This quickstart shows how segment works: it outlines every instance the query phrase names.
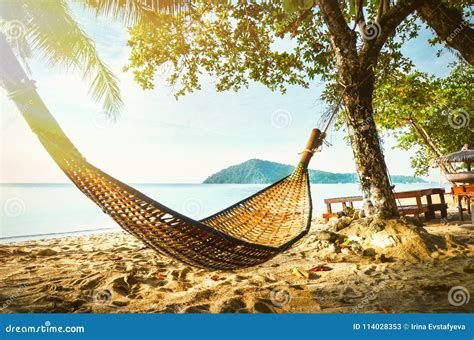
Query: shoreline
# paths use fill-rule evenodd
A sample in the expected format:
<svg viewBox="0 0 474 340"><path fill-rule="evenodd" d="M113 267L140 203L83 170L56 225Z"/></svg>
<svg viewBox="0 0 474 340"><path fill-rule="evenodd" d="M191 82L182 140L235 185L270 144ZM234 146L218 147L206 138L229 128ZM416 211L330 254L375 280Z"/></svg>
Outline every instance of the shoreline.
<svg viewBox="0 0 474 340"><path fill-rule="evenodd" d="M31 241L42 241L54 239L61 239L71 237L79 237L93 235L100 235L108 233L115 233L123 231L119 226L115 227L110 227L87 229L82 230L67 232L48 233L40 234L25 235L6 237L0 237L0 245L13 245L19 243Z"/></svg>

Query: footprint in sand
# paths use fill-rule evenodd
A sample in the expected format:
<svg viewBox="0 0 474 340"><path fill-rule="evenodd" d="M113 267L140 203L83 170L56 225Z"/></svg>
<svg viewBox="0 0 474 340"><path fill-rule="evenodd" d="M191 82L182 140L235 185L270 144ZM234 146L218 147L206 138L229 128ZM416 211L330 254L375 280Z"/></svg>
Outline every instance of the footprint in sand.
<svg viewBox="0 0 474 340"><path fill-rule="evenodd" d="M152 264L157 268L165 268L165 269L169 267L169 264L165 262L161 262L157 261Z"/></svg>
<svg viewBox="0 0 474 340"><path fill-rule="evenodd" d="M82 299L76 299L72 301L71 300L71 305L73 309L73 311L75 311L79 309L85 304L87 303L87 301Z"/></svg>
<svg viewBox="0 0 474 340"><path fill-rule="evenodd" d="M100 275L99 277L96 277L90 280L77 280L80 282L78 282L81 288L84 289L91 289L95 287L100 283L101 279Z"/></svg>
<svg viewBox="0 0 474 340"><path fill-rule="evenodd" d="M174 292L174 290L166 287L162 287L158 289L157 290L157 291L165 293L170 293Z"/></svg>
<svg viewBox="0 0 474 340"><path fill-rule="evenodd" d="M160 313L169 313L174 314L179 313L182 308L183 308L183 304L179 303L173 303L175 304L170 304L166 306L165 307L163 310L159 310Z"/></svg>
<svg viewBox="0 0 474 340"><path fill-rule="evenodd" d="M198 301L203 300L207 300L215 294L213 290L211 289L207 289L197 292L194 298L194 300Z"/></svg>
<svg viewBox="0 0 474 340"><path fill-rule="evenodd" d="M240 289L235 289L234 292L234 294L242 296L244 294L244 290Z"/></svg>
<svg viewBox="0 0 474 340"><path fill-rule="evenodd" d="M190 267L186 267L178 273L177 279L180 281L189 281L188 278L189 274L192 273L192 268Z"/></svg>
<svg viewBox="0 0 474 340"><path fill-rule="evenodd" d="M355 301L353 300L359 299L364 297L364 293L358 292L356 292L353 288L349 287L346 287L343 293L342 300L343 302L348 303L352 303Z"/></svg>
<svg viewBox="0 0 474 340"><path fill-rule="evenodd" d="M135 282L133 278L131 283L130 281L130 277L127 281L128 276L122 276L117 278L112 282L112 290L118 294L124 296L128 296L131 292L131 284L136 283L136 280Z"/></svg>
<svg viewBox="0 0 474 340"><path fill-rule="evenodd" d="M129 302L127 301L112 301L112 303L111 304L118 307L123 307L127 306Z"/></svg>
<svg viewBox="0 0 474 340"><path fill-rule="evenodd" d="M42 256L46 257L49 256L53 256L57 254L58 252L52 249L48 248L44 249L42 249L37 252L36 255L38 256Z"/></svg>
<svg viewBox="0 0 474 340"><path fill-rule="evenodd" d="M189 307L184 310L183 312L186 313L210 313L210 305L208 304L201 304L203 305L198 305Z"/></svg>
<svg viewBox="0 0 474 340"><path fill-rule="evenodd" d="M249 279L249 277L248 276L240 275L236 275L235 277L235 281L237 282L241 282Z"/></svg>
<svg viewBox="0 0 474 340"><path fill-rule="evenodd" d="M256 313L274 313L273 309L269 304L268 302L258 301L260 302L256 302L253 307Z"/></svg>
<svg viewBox="0 0 474 340"><path fill-rule="evenodd" d="M224 303L220 309L220 313L237 313L242 310L246 308L246 304L241 298L237 297L233 298L232 298Z"/></svg>

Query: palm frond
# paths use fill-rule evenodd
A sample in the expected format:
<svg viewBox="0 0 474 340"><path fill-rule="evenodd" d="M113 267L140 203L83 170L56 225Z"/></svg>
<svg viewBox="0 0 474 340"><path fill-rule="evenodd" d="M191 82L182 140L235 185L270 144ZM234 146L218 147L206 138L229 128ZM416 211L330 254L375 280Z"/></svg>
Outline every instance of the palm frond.
<svg viewBox="0 0 474 340"><path fill-rule="evenodd" d="M24 2L30 13L30 17L27 24L28 30L28 36L32 49L36 50L52 64L63 66L81 71L85 80L90 81L90 93L96 101L101 101L105 113L113 117L119 114L123 104L121 98L118 80L114 74L100 58L93 42L81 28L71 15L65 0L51 0L46 3L35 0L25 0Z"/></svg>
<svg viewBox="0 0 474 340"><path fill-rule="evenodd" d="M186 13L190 5L190 0L82 0L85 7L94 10L97 15L104 14L123 21L126 25L133 25L145 19L152 20L157 13L164 14L177 14Z"/></svg>

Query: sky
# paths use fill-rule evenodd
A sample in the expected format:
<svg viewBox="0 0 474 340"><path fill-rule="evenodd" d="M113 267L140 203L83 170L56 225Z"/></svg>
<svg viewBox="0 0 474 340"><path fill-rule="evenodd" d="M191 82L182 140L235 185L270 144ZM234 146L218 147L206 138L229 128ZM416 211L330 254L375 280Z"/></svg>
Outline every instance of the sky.
<svg viewBox="0 0 474 340"><path fill-rule="evenodd" d="M254 158L296 165L312 128L316 126L327 105L319 99L325 84L313 82L309 89L289 87L286 94L271 91L256 83L238 92L216 92L211 78L204 78L201 90L176 100L171 89L161 79L153 91L145 91L134 81L131 72L122 72L130 52L127 46L128 32L124 25L102 16L98 17L76 6L72 6L73 14L83 28L93 39L102 58L119 77L124 104L124 110L115 122L105 119L99 103L94 102L88 92L88 87L79 74L52 66L37 58L30 59L30 67L40 95L65 132L89 161L116 178L129 183L198 183L223 168ZM69 183L67 179L45 151L2 89L0 95L1 127L1 162L0 183ZM332 131L327 138L331 145L314 156L309 168L335 172L354 172L355 168L351 146L346 143L343 131ZM424 30L421 36L404 47L404 53L412 59L419 70L440 76L448 75L448 64L455 58L447 51L440 58L436 58L436 48L430 47L426 41L433 33ZM387 164L391 175L413 175L409 157L416 152L393 149L396 143L392 137L383 135L383 144ZM435 169L428 179L438 182L440 175Z"/></svg>

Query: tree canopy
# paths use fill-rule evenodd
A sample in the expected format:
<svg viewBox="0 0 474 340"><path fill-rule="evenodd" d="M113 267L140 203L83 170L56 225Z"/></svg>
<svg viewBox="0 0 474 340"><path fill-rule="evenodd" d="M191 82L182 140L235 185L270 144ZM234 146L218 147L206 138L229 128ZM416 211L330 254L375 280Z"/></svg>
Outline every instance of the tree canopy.
<svg viewBox="0 0 474 340"><path fill-rule="evenodd" d="M164 76L163 69L172 69L171 75L167 75L167 83L175 88L176 97L201 88L200 76L206 74L215 78L217 91L234 90L248 86L251 81L259 82L273 90L279 90L284 93L288 85L299 85L306 87L318 76L334 85L336 78L336 63L335 52L331 42L331 35L316 3L311 0L277 0L256 2L246 1L231 2L198 0L193 2L190 10L184 15L171 15L163 13L139 22L130 30L131 38L129 42L132 52L127 70L133 70L136 79L144 89L153 89L157 77ZM379 7L385 1L371 1L363 8L357 7L358 1L343 1L340 7L346 22L351 23L353 32L357 32L357 46L361 59L370 53L375 40L383 34L388 34L376 70L380 77L388 76L392 70L411 66L411 61L403 57L401 47L408 40L417 37L420 29L424 24L413 15L404 19L394 32L382 32L382 25L378 23L382 16ZM385 10L395 12L404 9L401 5ZM468 7L459 2L458 7L468 13ZM440 39L432 39L429 43L437 43Z"/></svg>
<svg viewBox="0 0 474 340"><path fill-rule="evenodd" d="M412 160L412 165L416 175L427 175L429 167L436 164L432 160L439 156L460 150L464 144L470 144L470 148L474 147L474 131L472 127L474 106L472 99L474 92L474 68L462 62L452 66L452 71L447 78L439 78L417 71L407 73L401 72L394 73L390 79L381 79L375 91L374 102L376 123L384 130L394 131L398 141L398 147L405 150L418 149Z"/></svg>

